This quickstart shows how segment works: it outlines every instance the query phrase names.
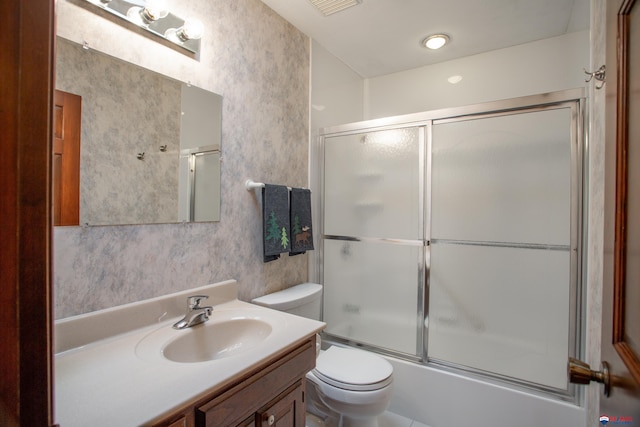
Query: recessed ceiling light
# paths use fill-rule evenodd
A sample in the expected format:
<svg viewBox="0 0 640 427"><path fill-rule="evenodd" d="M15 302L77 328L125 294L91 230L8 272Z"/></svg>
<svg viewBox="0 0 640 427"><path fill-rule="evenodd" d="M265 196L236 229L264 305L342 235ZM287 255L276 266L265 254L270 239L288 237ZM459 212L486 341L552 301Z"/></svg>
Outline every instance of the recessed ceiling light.
<svg viewBox="0 0 640 427"><path fill-rule="evenodd" d="M460 82L463 78L461 75L452 75L447 79L449 83L454 84L456 84Z"/></svg>
<svg viewBox="0 0 640 427"><path fill-rule="evenodd" d="M429 36L422 41L422 45L427 48L434 50L439 49L449 42L449 38L446 34L435 34Z"/></svg>

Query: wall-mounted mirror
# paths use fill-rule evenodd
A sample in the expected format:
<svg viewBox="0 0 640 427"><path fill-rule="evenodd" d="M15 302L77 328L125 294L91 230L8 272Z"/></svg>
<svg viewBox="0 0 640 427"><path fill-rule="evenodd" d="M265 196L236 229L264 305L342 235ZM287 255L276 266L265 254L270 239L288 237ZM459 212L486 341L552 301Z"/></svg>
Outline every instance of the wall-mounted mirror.
<svg viewBox="0 0 640 427"><path fill-rule="evenodd" d="M56 90L80 96L79 142L79 224L100 225L166 223L189 221L218 221L220 208L220 153L222 97L140 67L81 46L59 37L57 41L56 74ZM181 162L181 154L190 153L200 162ZM72 121L65 117L60 119L67 123Z"/></svg>

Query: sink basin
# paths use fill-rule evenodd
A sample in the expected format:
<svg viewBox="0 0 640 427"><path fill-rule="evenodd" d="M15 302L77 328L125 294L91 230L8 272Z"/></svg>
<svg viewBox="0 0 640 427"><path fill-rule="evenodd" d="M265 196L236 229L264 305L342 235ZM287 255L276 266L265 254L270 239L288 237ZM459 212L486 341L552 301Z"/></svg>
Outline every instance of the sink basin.
<svg viewBox="0 0 640 427"><path fill-rule="evenodd" d="M193 363L213 361L241 354L263 342L272 334L275 319L258 315L244 313L240 315L233 313L222 313L214 311L212 317L207 322L180 330L175 330L169 324L145 336L138 344L135 351L138 356L146 360L162 360L181 363Z"/></svg>
<svg viewBox="0 0 640 427"><path fill-rule="evenodd" d="M214 323L204 323L184 330L185 334L176 338L167 344L162 351L165 358L177 362L189 363L213 360L233 355L251 348L269 336L273 329L269 324L261 320L241 318Z"/></svg>

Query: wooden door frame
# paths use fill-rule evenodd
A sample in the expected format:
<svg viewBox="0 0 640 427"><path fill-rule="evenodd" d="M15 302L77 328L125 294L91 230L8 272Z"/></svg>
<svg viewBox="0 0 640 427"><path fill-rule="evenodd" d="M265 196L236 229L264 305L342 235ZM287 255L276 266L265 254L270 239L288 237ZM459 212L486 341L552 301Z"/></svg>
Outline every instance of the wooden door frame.
<svg viewBox="0 0 640 427"><path fill-rule="evenodd" d="M53 424L51 264L50 162L53 89L54 85L54 0L5 0L0 3L0 73L3 81L0 87L0 128L4 134L0 141L0 175L2 186L0 193L0 307L0 342L3 354L0 360L0 424L4 426L49 426Z"/></svg>
<svg viewBox="0 0 640 427"><path fill-rule="evenodd" d="M627 157L629 112L628 107L629 89L628 84L629 76L629 70L627 54L631 42L629 38L629 15L637 0L624 0L618 14L617 63L617 115L616 138L616 195L615 228L614 265L614 276L613 287L614 291L613 324L613 345L616 351L637 383L640 383L640 359L638 355L625 340L625 312L626 302L625 298L626 276L627 241L626 230L627 224L628 161Z"/></svg>

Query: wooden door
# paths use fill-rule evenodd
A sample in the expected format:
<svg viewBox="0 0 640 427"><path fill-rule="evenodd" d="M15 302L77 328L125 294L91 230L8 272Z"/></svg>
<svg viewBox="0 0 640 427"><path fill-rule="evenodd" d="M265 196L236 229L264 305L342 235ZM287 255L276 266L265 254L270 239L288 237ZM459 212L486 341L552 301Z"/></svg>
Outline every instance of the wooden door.
<svg viewBox="0 0 640 427"><path fill-rule="evenodd" d="M600 398L601 423L612 425L640 426L640 85L640 0L608 0L607 5L607 66L605 134L607 162L605 168L606 177L605 188L606 247L613 248L613 252L605 253L605 267L602 330L602 360L608 364L611 385L610 396Z"/></svg>
<svg viewBox="0 0 640 427"><path fill-rule="evenodd" d="M81 96L57 90L54 96L54 131L52 161L52 191L53 219L54 225L79 225L80 158L81 120Z"/></svg>

